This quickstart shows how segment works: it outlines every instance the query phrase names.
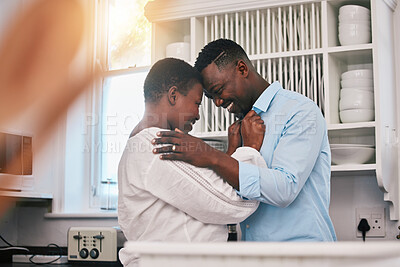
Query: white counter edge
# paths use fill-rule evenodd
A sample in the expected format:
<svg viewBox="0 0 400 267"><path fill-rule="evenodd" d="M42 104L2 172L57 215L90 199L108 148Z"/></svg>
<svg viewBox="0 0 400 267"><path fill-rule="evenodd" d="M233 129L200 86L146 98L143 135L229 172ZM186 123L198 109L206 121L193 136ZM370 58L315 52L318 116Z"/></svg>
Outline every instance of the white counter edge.
<svg viewBox="0 0 400 267"><path fill-rule="evenodd" d="M371 258L400 258L400 242L393 241L377 242L370 241L365 243L359 242L282 242L278 243L272 242L240 242L218 243L172 243L150 242L135 242L127 241L124 246L125 252L141 256L148 255L178 255L193 256L208 255L206 256L252 257L256 256L261 257L279 257L292 258L290 257L313 258L317 257L324 258Z"/></svg>

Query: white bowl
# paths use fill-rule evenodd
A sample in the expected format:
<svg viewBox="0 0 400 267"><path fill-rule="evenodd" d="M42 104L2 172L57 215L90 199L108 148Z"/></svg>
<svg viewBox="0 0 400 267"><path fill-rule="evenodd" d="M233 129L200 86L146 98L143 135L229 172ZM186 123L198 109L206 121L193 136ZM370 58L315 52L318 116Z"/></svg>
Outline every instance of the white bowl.
<svg viewBox="0 0 400 267"><path fill-rule="evenodd" d="M344 148L351 147L365 147L374 148L374 145L362 144L345 144L339 143L341 144L330 144L330 147L333 148L341 148L346 147Z"/></svg>
<svg viewBox="0 0 400 267"><path fill-rule="evenodd" d="M171 57L181 59L187 62L190 62L190 44L186 42L175 42L177 43L172 43L166 46L166 57Z"/></svg>
<svg viewBox="0 0 400 267"><path fill-rule="evenodd" d="M366 25L370 25L371 23L370 16L359 16L339 15L338 18L339 23L362 23Z"/></svg>
<svg viewBox="0 0 400 267"><path fill-rule="evenodd" d="M356 95L365 95L364 97L370 98L373 99L374 97L374 92L371 90L365 90L361 89L362 87L358 88L349 88L341 89L340 92L340 99L347 98L354 98L358 96Z"/></svg>
<svg viewBox="0 0 400 267"><path fill-rule="evenodd" d="M358 20L369 19L371 15L371 13L369 9L362 6L356 5L345 5L339 8L339 16L341 16L345 18L349 18Z"/></svg>
<svg viewBox="0 0 400 267"><path fill-rule="evenodd" d="M341 98L339 102L339 109L340 111L352 109L374 109L374 99L370 94L360 93L353 93L349 95Z"/></svg>
<svg viewBox="0 0 400 267"><path fill-rule="evenodd" d="M370 31L362 30L350 30L346 31L340 31L339 34L339 41L341 45L346 45L365 44L370 43L371 39L371 33Z"/></svg>
<svg viewBox="0 0 400 267"><path fill-rule="evenodd" d="M355 145L356 146L342 147L331 147L331 162L337 165L354 164L361 164L368 163L373 157L375 153L375 149L371 147L362 147Z"/></svg>
<svg viewBox="0 0 400 267"><path fill-rule="evenodd" d="M370 32L371 30L371 29L370 25L367 25L359 23L340 23L338 27L339 32L339 34L348 33L350 33L349 34L355 31L366 32Z"/></svg>
<svg viewBox="0 0 400 267"><path fill-rule="evenodd" d="M347 71L341 74L341 78L342 80L349 79L361 78L366 79L373 79L373 73L372 69L360 69L356 70L353 70Z"/></svg>
<svg viewBox="0 0 400 267"><path fill-rule="evenodd" d="M349 79L341 80L341 87L344 88L348 88L367 87L373 87L373 79L355 78L353 79Z"/></svg>
<svg viewBox="0 0 400 267"><path fill-rule="evenodd" d="M374 119L374 109L350 109L348 110L344 110L339 112L341 122L343 123L362 122L373 121Z"/></svg>

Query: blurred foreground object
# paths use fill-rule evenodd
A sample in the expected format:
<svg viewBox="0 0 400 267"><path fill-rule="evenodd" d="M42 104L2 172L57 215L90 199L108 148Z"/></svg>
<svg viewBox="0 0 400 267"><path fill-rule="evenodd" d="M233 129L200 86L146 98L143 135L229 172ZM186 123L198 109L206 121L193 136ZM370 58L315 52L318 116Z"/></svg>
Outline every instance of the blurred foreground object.
<svg viewBox="0 0 400 267"><path fill-rule="evenodd" d="M90 85L94 78L93 72L89 71L76 77L71 75L70 66L79 49L85 26L84 13L81 3L77 0L37 0L27 10L18 16L9 28L0 46L0 130L15 124L22 125L29 124L36 137L35 141L39 150L50 128L79 94ZM0 204L0 215L4 212L8 205L1 199Z"/></svg>

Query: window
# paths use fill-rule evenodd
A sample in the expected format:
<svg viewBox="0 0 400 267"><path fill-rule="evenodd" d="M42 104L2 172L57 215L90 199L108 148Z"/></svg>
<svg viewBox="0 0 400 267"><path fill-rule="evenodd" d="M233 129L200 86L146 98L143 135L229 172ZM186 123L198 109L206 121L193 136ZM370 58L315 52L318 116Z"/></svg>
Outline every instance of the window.
<svg viewBox="0 0 400 267"><path fill-rule="evenodd" d="M94 113L99 117L94 119L99 121L93 135L92 145L95 149L90 150L92 154L91 191L91 208L115 209L115 205L108 205L110 201L104 201L105 198L116 202L117 196L116 185L112 191L103 188L117 182L117 174L118 164L130 134L133 129L143 116L144 109L143 88L144 80L149 70L151 61L151 24L144 16L144 7L148 0L111 0L107 1L98 1L97 30L97 60L108 73L94 97L96 106L96 101L101 104L94 108ZM106 207L104 203L108 203Z"/></svg>

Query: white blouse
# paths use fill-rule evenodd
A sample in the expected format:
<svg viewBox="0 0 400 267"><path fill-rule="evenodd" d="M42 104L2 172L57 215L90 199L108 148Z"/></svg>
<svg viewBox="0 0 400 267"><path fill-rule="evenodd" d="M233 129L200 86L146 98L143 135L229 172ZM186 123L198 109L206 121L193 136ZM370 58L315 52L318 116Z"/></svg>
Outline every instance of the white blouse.
<svg viewBox="0 0 400 267"><path fill-rule="evenodd" d="M118 177L119 196L118 201L118 221L124 234L129 241L157 241L180 242L226 242L228 235L227 224L235 224L241 222L255 211L259 202L246 200L239 197L234 189L213 171L207 168L199 168L183 162L163 160L159 159L159 155L153 154L151 140L157 137L155 133L165 130L158 128L147 128L129 139L119 164ZM237 159L256 165L265 163L258 151L247 147L238 148L232 156ZM125 265L129 263L129 255L124 255L124 249L120 250L120 260Z"/></svg>

